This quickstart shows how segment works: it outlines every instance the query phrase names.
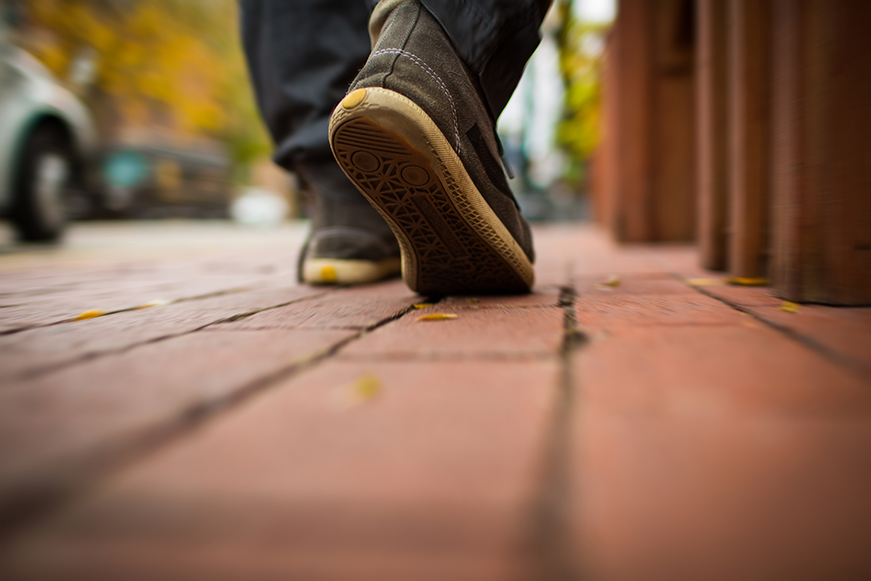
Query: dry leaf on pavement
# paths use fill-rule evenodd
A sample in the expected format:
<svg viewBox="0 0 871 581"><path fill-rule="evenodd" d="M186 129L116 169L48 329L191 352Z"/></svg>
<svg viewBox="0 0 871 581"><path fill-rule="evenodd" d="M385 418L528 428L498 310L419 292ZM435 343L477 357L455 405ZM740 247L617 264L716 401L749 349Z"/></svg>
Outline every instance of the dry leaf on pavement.
<svg viewBox="0 0 871 581"><path fill-rule="evenodd" d="M745 277L741 277L733 276L726 279L726 282L732 285L743 286L766 286L770 283L769 279L765 278Z"/></svg>
<svg viewBox="0 0 871 581"><path fill-rule="evenodd" d="M417 322L436 321L455 319L459 316L455 314L433 313L432 314L424 315L416 319Z"/></svg>
<svg viewBox="0 0 871 581"><path fill-rule="evenodd" d="M78 321L90 319L99 317L103 316L107 314L107 312L102 310L97 309L93 309L81 313L72 319L74 321Z"/></svg>

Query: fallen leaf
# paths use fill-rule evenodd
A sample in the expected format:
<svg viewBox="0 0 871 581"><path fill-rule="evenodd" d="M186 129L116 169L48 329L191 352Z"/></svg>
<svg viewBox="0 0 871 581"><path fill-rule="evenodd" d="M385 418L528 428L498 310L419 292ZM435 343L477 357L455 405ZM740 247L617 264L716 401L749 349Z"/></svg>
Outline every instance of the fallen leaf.
<svg viewBox="0 0 871 581"><path fill-rule="evenodd" d="M709 286L721 284L723 281L722 279L714 278L693 278L691 279L687 279L686 282L689 286Z"/></svg>
<svg viewBox="0 0 871 581"><path fill-rule="evenodd" d="M469 304L476 304L480 302L480 299L475 297L471 297L473 298L467 298L466 301Z"/></svg>
<svg viewBox="0 0 871 581"><path fill-rule="evenodd" d="M432 303L419 303L417 304L413 304L413 308L420 310L425 309L432 306Z"/></svg>
<svg viewBox="0 0 871 581"><path fill-rule="evenodd" d="M361 400L368 401L375 399L380 393L382 387L380 379L374 375L363 375L356 380L354 388L354 395Z"/></svg>
<svg viewBox="0 0 871 581"><path fill-rule="evenodd" d="M604 281L598 283L597 286L601 288L602 287L617 287L620 283L620 279L618 275L612 274Z"/></svg>
<svg viewBox="0 0 871 581"><path fill-rule="evenodd" d="M327 405L334 411L343 412L348 411L356 407L370 402L375 399L381 394L382 388L382 382L378 376L370 373L360 376L349 383L344 383L328 391Z"/></svg>
<svg viewBox="0 0 871 581"><path fill-rule="evenodd" d="M94 309L83 312L73 318L73 321L78 321L90 319L99 317L103 316L107 314L107 312L99 309Z"/></svg>
<svg viewBox="0 0 871 581"><path fill-rule="evenodd" d="M438 321L445 320L454 319L458 318L458 314L431 313L417 318L416 321L420 322L425 321Z"/></svg>
<svg viewBox="0 0 871 581"><path fill-rule="evenodd" d="M728 284L740 286L766 286L770 283L769 279L765 278L741 277L733 276L726 279L726 281Z"/></svg>
<svg viewBox="0 0 871 581"><path fill-rule="evenodd" d="M791 313L798 313L800 309L800 305L796 303L789 301L783 301L779 308L780 310Z"/></svg>

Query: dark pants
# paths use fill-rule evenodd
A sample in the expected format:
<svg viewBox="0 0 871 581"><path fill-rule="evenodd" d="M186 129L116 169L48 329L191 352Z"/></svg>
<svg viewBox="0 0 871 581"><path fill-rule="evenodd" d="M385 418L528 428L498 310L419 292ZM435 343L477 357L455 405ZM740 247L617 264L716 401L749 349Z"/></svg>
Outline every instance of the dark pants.
<svg viewBox="0 0 871 581"><path fill-rule="evenodd" d="M369 56L368 17L377 0L240 0L243 42L260 111L276 145L275 162L289 169L309 160L317 162L330 156L328 137L329 116ZM519 81L524 65L540 41L539 27L551 0L421 0L426 7L442 25L460 56L478 75L494 120L500 114Z"/></svg>

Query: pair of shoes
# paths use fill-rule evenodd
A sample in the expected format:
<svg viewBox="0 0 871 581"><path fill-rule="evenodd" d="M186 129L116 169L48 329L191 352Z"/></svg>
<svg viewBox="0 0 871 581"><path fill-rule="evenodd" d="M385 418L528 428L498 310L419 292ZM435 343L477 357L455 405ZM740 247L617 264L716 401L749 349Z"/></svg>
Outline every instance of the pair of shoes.
<svg viewBox="0 0 871 581"><path fill-rule="evenodd" d="M311 162L296 165L298 172L307 185L312 217L312 230L303 248L298 265L298 280L310 284L332 284L351 285L369 283L399 275L401 267L399 248L395 237L388 226L372 206L353 187L333 160L329 159L317 163Z"/></svg>
<svg viewBox="0 0 871 581"><path fill-rule="evenodd" d="M529 292L534 282L532 236L511 192L500 160L502 148L475 74L460 60L442 27L418 1L381 0L369 20L374 48L367 62L331 116L330 141L335 158L348 177L382 215L400 242L403 278L411 289L425 295L513 293Z"/></svg>

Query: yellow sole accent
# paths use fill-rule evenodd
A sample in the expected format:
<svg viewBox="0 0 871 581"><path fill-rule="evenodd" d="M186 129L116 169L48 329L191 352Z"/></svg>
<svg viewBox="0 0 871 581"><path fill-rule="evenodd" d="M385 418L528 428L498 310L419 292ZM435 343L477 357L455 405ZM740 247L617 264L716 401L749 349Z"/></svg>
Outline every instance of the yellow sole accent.
<svg viewBox="0 0 871 581"><path fill-rule="evenodd" d="M361 104L365 98L366 94L366 89L358 89L347 95L341 102L343 108L347 110L355 108Z"/></svg>
<svg viewBox="0 0 871 581"><path fill-rule="evenodd" d="M303 265L303 282L310 284L331 284L348 285L372 283L390 277L399 275L401 271L401 262L398 257L379 261L349 260L324 258L306 260Z"/></svg>
<svg viewBox="0 0 871 581"><path fill-rule="evenodd" d="M320 268L319 277L321 281L329 283L330 282L335 282L337 278L337 273L335 267L332 265L325 265Z"/></svg>

